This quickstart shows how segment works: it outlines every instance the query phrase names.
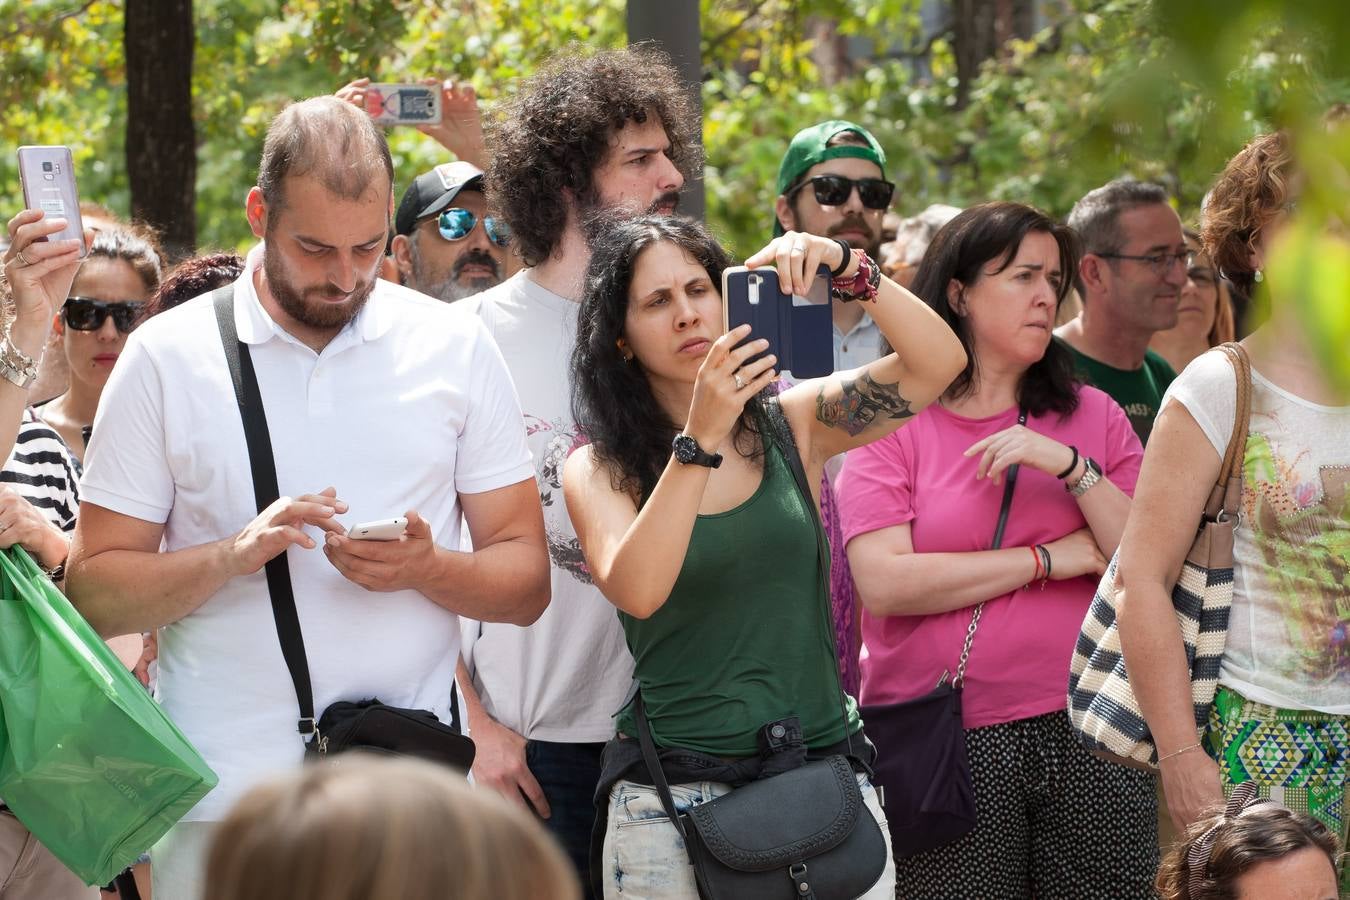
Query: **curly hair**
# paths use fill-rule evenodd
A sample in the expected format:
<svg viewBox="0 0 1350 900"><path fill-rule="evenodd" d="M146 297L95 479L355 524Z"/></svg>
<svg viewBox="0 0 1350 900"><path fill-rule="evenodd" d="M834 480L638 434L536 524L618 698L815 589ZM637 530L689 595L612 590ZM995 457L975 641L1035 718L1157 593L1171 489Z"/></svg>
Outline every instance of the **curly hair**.
<svg viewBox="0 0 1350 900"><path fill-rule="evenodd" d="M1286 132L1273 132L1256 137L1231 159L1217 179L1204 205L1201 235L1207 253L1225 277L1234 282L1244 294L1250 295L1254 282L1254 271L1250 259L1254 243L1260 232L1289 202L1294 164L1292 145Z"/></svg>
<svg viewBox="0 0 1350 900"><path fill-rule="evenodd" d="M1028 233L1048 233L1059 247L1062 281L1056 297L1056 310L1072 289L1071 273L1076 272L1079 255L1076 233L1035 208L1014 202L996 201L973 206L959 213L937 232L919 264L910 290L937 312L959 338L968 358L967 366L946 390L946 396L955 399L970 395L978 385L979 362L968 318L956 314L948 300L948 286L953 279L965 287L976 285L990 261L999 260L998 273L1010 266ZM1078 406L1078 387L1071 355L1058 340L1052 339L1041 359L1029 366L1018 387L1018 400L1033 416L1052 411L1068 417Z"/></svg>
<svg viewBox="0 0 1350 900"><path fill-rule="evenodd" d="M667 154L686 179L702 164L693 99L664 53L644 44L627 49L586 53L574 45L564 50L524 83L518 94L504 103L488 129L491 162L485 179L490 204L509 224L515 248L527 265L537 265L554 253L561 239L570 206L562 191L567 188L579 202L595 197L594 172L607 156L613 134L629 122L644 123L652 115L661 122L671 146Z"/></svg>
<svg viewBox="0 0 1350 900"><path fill-rule="evenodd" d="M244 270L245 260L237 254L230 252L218 252L186 259L173 268L162 282L151 306L150 315L161 313L196 297L235 281Z"/></svg>
<svg viewBox="0 0 1350 900"><path fill-rule="evenodd" d="M1253 867L1307 848L1313 848L1325 853L1334 871L1338 852L1335 838L1323 824L1307 814L1297 813L1278 803L1260 803L1234 816L1225 815L1208 818L1192 825L1184 839L1173 846L1160 867L1155 886L1162 900L1235 900L1239 897L1238 879ZM1194 844L1215 826L1217 830L1200 890L1190 891L1187 856Z"/></svg>
<svg viewBox="0 0 1350 900"><path fill-rule="evenodd" d="M571 362L572 412L581 431L592 444L597 461L609 467L613 487L641 501L653 490L671 455L671 443L681 424L672 422L658 402L639 360L626 361L617 344L623 338L631 285L638 260L645 249L666 241L682 249L703 267L714 285L720 285L722 272L731 263L728 254L702 225L682 217L649 215L610 223L597 231L578 318L577 337ZM747 403L734 433L734 446L746 459L756 457L763 449L758 437L763 416L763 402L770 388Z"/></svg>

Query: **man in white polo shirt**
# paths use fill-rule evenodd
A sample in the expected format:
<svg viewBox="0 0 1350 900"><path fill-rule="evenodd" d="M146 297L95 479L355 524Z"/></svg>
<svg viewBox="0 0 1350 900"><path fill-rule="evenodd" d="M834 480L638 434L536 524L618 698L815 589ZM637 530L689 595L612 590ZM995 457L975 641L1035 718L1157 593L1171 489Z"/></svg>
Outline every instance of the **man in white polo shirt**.
<svg viewBox="0 0 1350 900"><path fill-rule="evenodd" d="M501 356L479 322L429 298L377 278L392 208L392 166L383 135L361 111L332 97L290 105L271 124L246 215L260 243L234 287L234 318L257 372L283 498L257 515L242 425L209 296L199 297L147 323L130 341L100 402L67 584L72 601L102 634L160 629L159 690L167 711L219 775L221 783L153 851L156 896L196 900L210 830L247 788L270 773L300 765L303 753L296 694L278 644L263 565L286 551L319 714L335 701L375 697L392 706L426 709L447 720L459 634L458 616L524 625L536 619L548 603L548 558L521 413ZM352 541L343 526L406 515L407 533L392 542ZM461 515L476 550L457 553Z"/></svg>

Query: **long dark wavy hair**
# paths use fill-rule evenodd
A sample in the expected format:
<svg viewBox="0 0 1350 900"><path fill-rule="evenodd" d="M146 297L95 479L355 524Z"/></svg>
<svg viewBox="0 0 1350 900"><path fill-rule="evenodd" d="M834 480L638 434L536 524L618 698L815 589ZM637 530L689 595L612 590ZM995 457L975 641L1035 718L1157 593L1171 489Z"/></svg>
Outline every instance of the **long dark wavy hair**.
<svg viewBox="0 0 1350 900"><path fill-rule="evenodd" d="M572 405L575 421L591 443L597 461L609 467L613 486L641 501L653 490L671 455L671 442L684 423L673 422L657 401L640 361L626 361L617 344L624 335L629 293L637 261L645 249L664 241L675 245L699 262L719 291L723 270L731 263L728 254L702 225L682 217L646 215L604 223L596 229L579 315L576 343L571 362ZM764 451L759 437L766 391L748 401L733 435L735 448L744 456L751 459Z"/></svg>
<svg viewBox="0 0 1350 900"><path fill-rule="evenodd" d="M969 358L966 366L944 393L948 399L959 399L975 391L980 367L968 318L958 315L948 301L948 286L953 278L968 288L984 275L984 267L992 261L999 260L999 272L1011 265L1025 237L1031 233L1049 233L1059 246L1062 280L1056 299L1056 310L1072 288L1079 258L1078 241L1073 231L1032 207L1017 203L998 201L977 205L963 211L937 232L918 267L911 290L939 314L958 337ZM1067 417L1078 408L1078 385L1071 353L1053 337L1042 358L1026 369L1018 388L1018 400L1033 416L1053 411Z"/></svg>

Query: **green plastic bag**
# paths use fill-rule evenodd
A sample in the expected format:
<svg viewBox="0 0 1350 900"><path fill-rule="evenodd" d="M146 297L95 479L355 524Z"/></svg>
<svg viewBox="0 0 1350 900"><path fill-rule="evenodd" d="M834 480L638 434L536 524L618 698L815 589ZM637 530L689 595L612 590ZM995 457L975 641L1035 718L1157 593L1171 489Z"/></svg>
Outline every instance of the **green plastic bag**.
<svg viewBox="0 0 1350 900"><path fill-rule="evenodd" d="M21 548L0 551L0 658L0 797L44 846L88 884L105 885L155 843L217 783L217 776L130 672Z"/></svg>

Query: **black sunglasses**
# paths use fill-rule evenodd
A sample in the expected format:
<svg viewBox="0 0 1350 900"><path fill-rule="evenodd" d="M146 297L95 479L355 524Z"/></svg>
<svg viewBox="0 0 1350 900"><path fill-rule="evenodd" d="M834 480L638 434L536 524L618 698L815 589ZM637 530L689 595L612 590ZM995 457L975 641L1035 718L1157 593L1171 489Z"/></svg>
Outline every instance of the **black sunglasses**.
<svg viewBox="0 0 1350 900"><path fill-rule="evenodd" d="M72 296L64 304L62 314L65 324L73 330L82 331L95 331L102 327L111 314L116 329L123 334L131 332L141 319L145 304L127 301L107 302L84 297Z"/></svg>
<svg viewBox="0 0 1350 900"><path fill-rule="evenodd" d="M877 178L852 179L838 175L820 175L806 180L796 186L789 194L795 194L809 185L813 188L815 199L821 206L839 206L847 201L856 185L863 206L869 209L884 209L889 206L895 187L893 183Z"/></svg>

